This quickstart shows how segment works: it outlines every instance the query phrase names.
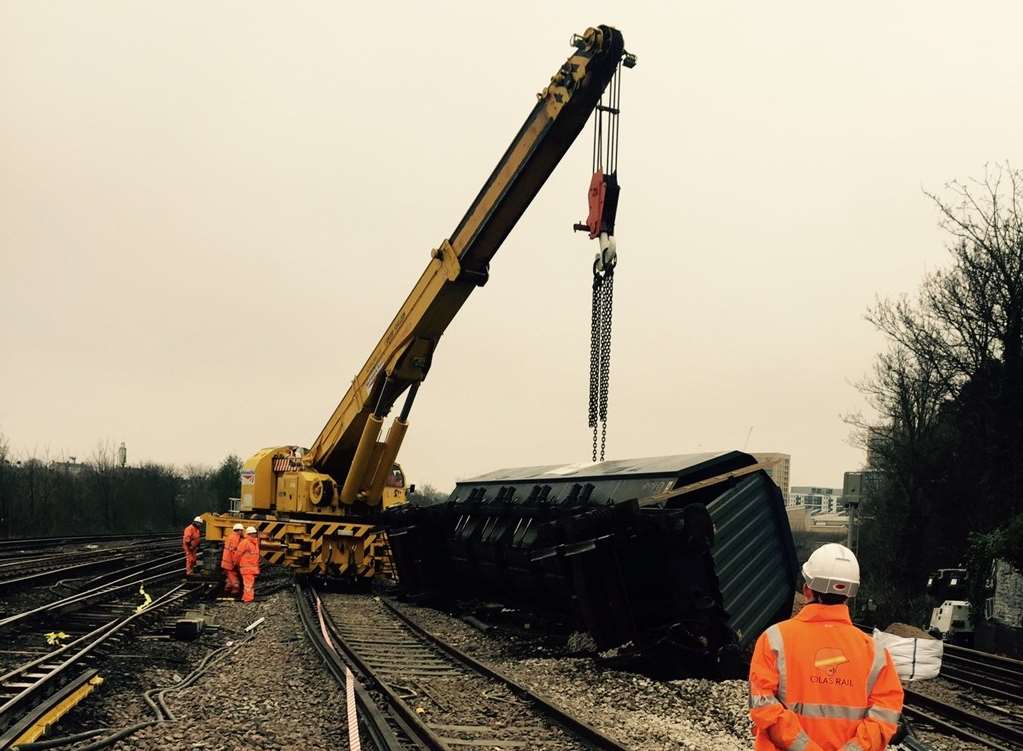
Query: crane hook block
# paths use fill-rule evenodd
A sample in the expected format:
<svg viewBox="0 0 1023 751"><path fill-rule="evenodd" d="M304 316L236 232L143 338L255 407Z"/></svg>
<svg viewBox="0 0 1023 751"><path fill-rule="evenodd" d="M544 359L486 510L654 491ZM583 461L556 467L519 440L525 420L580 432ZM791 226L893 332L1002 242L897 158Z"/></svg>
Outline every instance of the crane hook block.
<svg viewBox="0 0 1023 751"><path fill-rule="evenodd" d="M574 231L588 231L590 239L597 239L602 233L613 237L620 188L617 181L617 177L614 173L606 175L599 169L592 175L588 191L588 201L589 211L586 222L574 224Z"/></svg>

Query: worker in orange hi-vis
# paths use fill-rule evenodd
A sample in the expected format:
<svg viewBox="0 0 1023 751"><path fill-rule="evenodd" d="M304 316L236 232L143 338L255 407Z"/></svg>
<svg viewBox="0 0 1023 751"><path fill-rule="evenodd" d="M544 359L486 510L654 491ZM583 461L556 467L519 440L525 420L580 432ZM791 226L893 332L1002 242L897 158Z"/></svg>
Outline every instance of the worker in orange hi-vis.
<svg viewBox="0 0 1023 751"><path fill-rule="evenodd" d="M243 525L235 522L231 533L225 537L221 560L221 567L225 575L225 594L232 597L238 597L241 593L241 584L236 557L237 553L237 548L241 541L244 533Z"/></svg>
<svg viewBox="0 0 1023 751"><path fill-rule="evenodd" d="M260 571L259 566L260 552L258 534L255 527L250 526L245 530L246 535L240 542L236 551L236 557L243 584L243 592L242 601L248 603L254 601L254 593L255 581Z"/></svg>
<svg viewBox="0 0 1023 751"><path fill-rule="evenodd" d="M814 551L802 568L807 605L793 618L771 626L758 639L751 662L749 680L750 715L754 724L755 750L794 749L801 751L883 751L896 733L903 704L903 690L890 655L869 636L852 625L846 601L855 595L859 585L859 566L854 554L847 547L831 542Z"/></svg>
<svg viewBox="0 0 1023 751"><path fill-rule="evenodd" d="M185 528L182 539L182 544L185 556L185 572L186 576L190 576L196 563L201 537L200 529L202 522L202 518L197 516Z"/></svg>

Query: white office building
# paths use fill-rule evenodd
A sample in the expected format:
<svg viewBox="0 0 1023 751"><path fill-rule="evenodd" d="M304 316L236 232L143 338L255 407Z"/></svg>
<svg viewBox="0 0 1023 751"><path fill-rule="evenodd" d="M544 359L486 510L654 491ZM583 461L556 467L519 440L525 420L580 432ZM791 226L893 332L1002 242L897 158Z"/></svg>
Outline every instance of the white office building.
<svg viewBox="0 0 1023 751"><path fill-rule="evenodd" d="M844 508L841 502L843 488L820 487L814 486L791 486L789 494L789 507L804 508L810 514L844 514Z"/></svg>

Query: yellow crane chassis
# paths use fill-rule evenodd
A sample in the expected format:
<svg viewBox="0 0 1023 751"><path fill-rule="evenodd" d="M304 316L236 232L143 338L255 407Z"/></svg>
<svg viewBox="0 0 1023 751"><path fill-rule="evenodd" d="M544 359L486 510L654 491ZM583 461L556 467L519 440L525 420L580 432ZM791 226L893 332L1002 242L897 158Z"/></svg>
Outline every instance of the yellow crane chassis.
<svg viewBox="0 0 1023 751"><path fill-rule="evenodd" d="M219 544L232 530L233 525L238 523L246 527L253 526L259 531L261 558L269 563L287 566L298 574L317 574L325 576L368 579L378 575L392 575L393 569L385 531L375 525L342 521L322 521L298 519L279 519L272 516L256 519L237 514L220 514L208 513L203 516L206 541ZM218 549L216 559L218 567L220 559Z"/></svg>

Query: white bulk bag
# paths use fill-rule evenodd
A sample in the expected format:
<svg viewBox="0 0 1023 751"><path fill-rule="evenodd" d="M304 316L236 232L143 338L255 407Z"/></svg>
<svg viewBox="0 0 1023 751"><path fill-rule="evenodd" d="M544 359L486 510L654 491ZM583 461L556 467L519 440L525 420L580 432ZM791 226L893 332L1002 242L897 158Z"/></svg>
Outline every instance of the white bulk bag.
<svg viewBox="0 0 1023 751"><path fill-rule="evenodd" d="M943 652L943 642L939 640L902 637L875 629L872 634L877 646L888 649L900 679L903 683L937 677L940 670Z"/></svg>

